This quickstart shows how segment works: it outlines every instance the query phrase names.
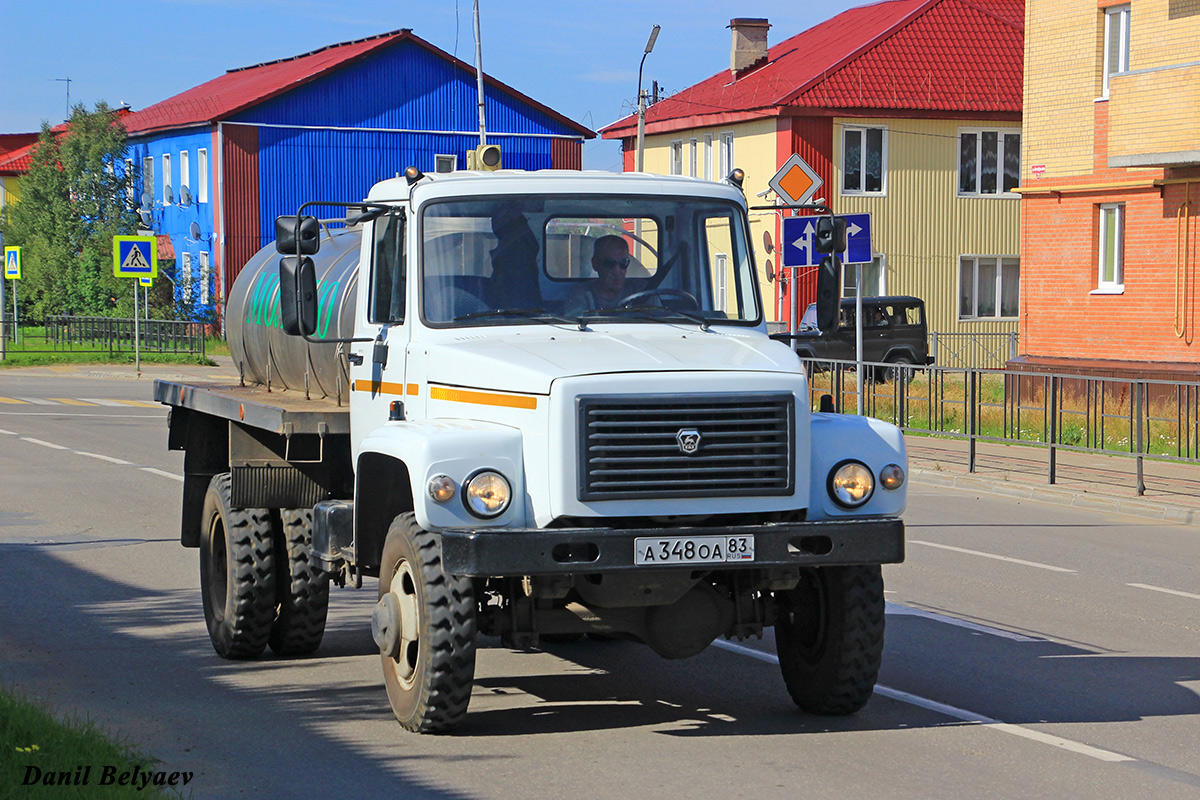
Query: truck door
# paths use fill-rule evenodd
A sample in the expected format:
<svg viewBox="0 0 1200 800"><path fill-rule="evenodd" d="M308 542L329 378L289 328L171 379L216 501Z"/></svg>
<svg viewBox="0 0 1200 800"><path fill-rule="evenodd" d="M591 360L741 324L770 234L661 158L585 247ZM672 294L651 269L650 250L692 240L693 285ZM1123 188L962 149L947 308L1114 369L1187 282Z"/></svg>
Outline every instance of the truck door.
<svg viewBox="0 0 1200 800"><path fill-rule="evenodd" d="M350 403L352 418L352 448L357 459L362 438L387 421L392 401L403 400L405 393L405 348L409 336L408 317L406 305L407 265L405 242L405 213L402 208L376 219L363 245L362 263L370 268L360 271L360 280L365 277L367 286L357 309L356 338L372 338L372 342L350 344Z"/></svg>

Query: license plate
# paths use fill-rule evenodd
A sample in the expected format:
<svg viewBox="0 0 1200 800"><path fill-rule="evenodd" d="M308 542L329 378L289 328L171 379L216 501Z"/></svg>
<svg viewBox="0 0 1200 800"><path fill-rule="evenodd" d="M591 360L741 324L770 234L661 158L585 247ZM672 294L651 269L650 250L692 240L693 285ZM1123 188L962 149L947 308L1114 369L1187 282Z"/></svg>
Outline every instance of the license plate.
<svg viewBox="0 0 1200 800"><path fill-rule="evenodd" d="M754 536L705 536L681 537L635 538L635 565L659 565L745 562L754 560Z"/></svg>

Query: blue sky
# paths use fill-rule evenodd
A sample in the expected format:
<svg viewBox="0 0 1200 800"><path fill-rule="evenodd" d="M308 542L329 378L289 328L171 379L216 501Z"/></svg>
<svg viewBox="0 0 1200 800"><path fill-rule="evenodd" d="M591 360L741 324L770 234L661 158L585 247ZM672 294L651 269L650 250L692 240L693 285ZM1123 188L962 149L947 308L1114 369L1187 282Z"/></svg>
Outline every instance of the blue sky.
<svg viewBox="0 0 1200 800"><path fill-rule="evenodd" d="M145 3L110 3L103 0L0 0L4 45L0 50L0 132L36 132L44 119L55 125L66 116L67 84L59 79L70 78L70 102L92 106L99 100L142 108L217 76L229 69L294 55L338 42L406 27L434 45L471 63L474 59L472 0L369 2L313 0L157 0ZM769 18L771 45L867 0L750 0L741 3L712 0L602 0L584 3L573 0L480 0L484 71L594 131L630 112L636 98L638 64L652 26L663 26L653 52L646 58L643 85L657 79L665 94L674 93L728 67L731 36L727 23L734 17ZM597 139L585 144L585 168L620 170L620 153L617 144Z"/></svg>

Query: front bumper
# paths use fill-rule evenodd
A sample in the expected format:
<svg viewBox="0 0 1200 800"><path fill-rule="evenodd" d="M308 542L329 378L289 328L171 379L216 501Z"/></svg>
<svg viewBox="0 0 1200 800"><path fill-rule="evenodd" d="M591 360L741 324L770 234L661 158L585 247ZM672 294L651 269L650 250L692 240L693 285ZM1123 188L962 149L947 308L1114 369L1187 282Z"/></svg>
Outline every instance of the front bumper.
<svg viewBox="0 0 1200 800"><path fill-rule="evenodd" d="M451 574L478 577L523 576L600 573L654 569L714 570L863 565L903 562L904 558L904 525L901 519L857 519L790 523L771 523L717 527L618 529L607 528L446 530L441 533L443 570ZM634 564L634 539L645 537L686 537L691 536L754 536L756 560L749 562L728 562L649 567Z"/></svg>

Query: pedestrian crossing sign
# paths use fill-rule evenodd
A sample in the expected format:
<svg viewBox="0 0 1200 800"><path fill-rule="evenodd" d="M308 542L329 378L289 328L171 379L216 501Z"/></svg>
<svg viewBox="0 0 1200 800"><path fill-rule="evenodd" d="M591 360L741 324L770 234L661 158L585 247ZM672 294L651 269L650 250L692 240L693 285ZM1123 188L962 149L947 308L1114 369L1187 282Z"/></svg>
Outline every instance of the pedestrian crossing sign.
<svg viewBox="0 0 1200 800"><path fill-rule="evenodd" d="M114 276L119 277L152 278L157 277L157 255L156 240L154 236L113 236L113 256Z"/></svg>
<svg viewBox="0 0 1200 800"><path fill-rule="evenodd" d="M21 278L21 247L4 247L4 279L17 280Z"/></svg>

